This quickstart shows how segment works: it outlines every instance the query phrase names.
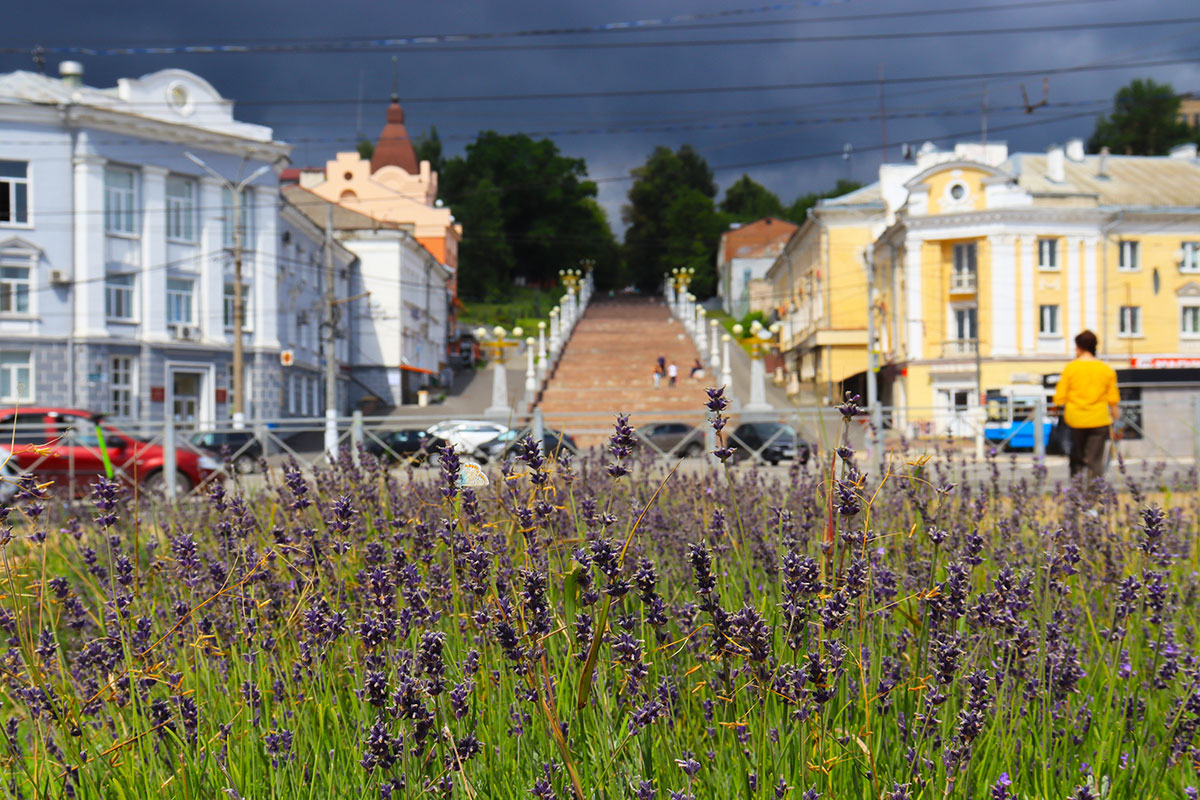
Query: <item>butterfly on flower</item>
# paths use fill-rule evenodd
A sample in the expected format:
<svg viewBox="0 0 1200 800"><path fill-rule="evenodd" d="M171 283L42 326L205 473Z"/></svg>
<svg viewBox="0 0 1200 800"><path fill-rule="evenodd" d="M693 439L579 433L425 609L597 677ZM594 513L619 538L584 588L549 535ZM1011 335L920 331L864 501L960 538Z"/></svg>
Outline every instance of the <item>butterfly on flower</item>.
<svg viewBox="0 0 1200 800"><path fill-rule="evenodd" d="M471 462L466 462L461 465L459 476L459 487L471 488L487 486L489 482L488 478L479 465Z"/></svg>

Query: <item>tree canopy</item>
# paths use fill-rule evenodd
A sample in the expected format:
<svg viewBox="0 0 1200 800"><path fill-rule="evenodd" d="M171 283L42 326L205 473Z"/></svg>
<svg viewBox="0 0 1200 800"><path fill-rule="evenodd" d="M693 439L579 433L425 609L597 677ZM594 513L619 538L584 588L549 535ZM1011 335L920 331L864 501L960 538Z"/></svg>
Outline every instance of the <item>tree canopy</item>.
<svg viewBox="0 0 1200 800"><path fill-rule="evenodd" d="M561 155L555 143L545 138L537 141L524 134L508 135L484 130L466 148L465 155L445 160L439 175L439 192L465 230L459 253L459 285L462 296L479 299L504 295L518 275L531 283L547 283L557 280L557 271L593 259L598 286L609 286L619 280L620 253L602 210L596 202L597 184L586 179L585 161Z"/></svg>
<svg viewBox="0 0 1200 800"><path fill-rule="evenodd" d="M429 161L434 172L441 172L444 164L442 143L438 134L436 126L432 126L429 132L418 137L415 143L415 152L418 161Z"/></svg>
<svg viewBox="0 0 1200 800"><path fill-rule="evenodd" d="M720 206L721 211L736 222L749 222L770 216L783 218L784 208L778 197L773 193L744 173L740 178L725 190L725 194Z"/></svg>
<svg viewBox="0 0 1200 800"><path fill-rule="evenodd" d="M1196 140L1200 131L1178 118L1181 99L1170 84L1160 84L1151 79L1136 79L1116 92L1112 112L1107 116L1102 116L1097 120L1094 132L1088 142L1088 151L1097 152L1104 146L1116 154L1139 155L1165 155L1175 145Z"/></svg>
<svg viewBox="0 0 1200 800"><path fill-rule="evenodd" d="M663 274L675 267L693 267L696 271L694 290L697 295L710 293L715 281L714 257L721 233L728 224L712 202L717 191L712 172L707 163L690 145L683 145L677 152L661 145L652 152L646 163L632 170L633 182L628 193L628 201L622 210L622 217L627 226L625 237L626 265L635 284L643 290L652 291L661 285Z"/></svg>

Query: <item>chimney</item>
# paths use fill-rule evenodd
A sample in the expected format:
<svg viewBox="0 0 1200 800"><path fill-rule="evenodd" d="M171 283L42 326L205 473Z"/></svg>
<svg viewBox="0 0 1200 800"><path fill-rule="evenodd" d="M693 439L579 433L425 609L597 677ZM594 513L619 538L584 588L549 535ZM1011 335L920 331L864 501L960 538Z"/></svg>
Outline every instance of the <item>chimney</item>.
<svg viewBox="0 0 1200 800"><path fill-rule="evenodd" d="M1108 177L1107 172L1107 164L1110 153L1109 147L1105 146L1101 148L1098 159L1097 173L1098 177Z"/></svg>
<svg viewBox="0 0 1200 800"><path fill-rule="evenodd" d="M1058 145L1053 145L1047 150L1046 163L1046 175L1049 180L1058 183L1065 183L1065 166L1064 151L1062 147Z"/></svg>
<svg viewBox="0 0 1200 800"><path fill-rule="evenodd" d="M1067 141L1065 154L1066 158L1074 162L1083 162L1085 153L1084 148L1084 141L1080 138L1072 138Z"/></svg>
<svg viewBox="0 0 1200 800"><path fill-rule="evenodd" d="M72 88L78 88L82 86L83 66L80 62L69 60L60 62L59 67L60 76L63 83Z"/></svg>
<svg viewBox="0 0 1200 800"><path fill-rule="evenodd" d="M1198 150L1197 144L1193 142L1181 144L1174 147L1169 151L1169 156L1174 159L1189 160L1197 160Z"/></svg>

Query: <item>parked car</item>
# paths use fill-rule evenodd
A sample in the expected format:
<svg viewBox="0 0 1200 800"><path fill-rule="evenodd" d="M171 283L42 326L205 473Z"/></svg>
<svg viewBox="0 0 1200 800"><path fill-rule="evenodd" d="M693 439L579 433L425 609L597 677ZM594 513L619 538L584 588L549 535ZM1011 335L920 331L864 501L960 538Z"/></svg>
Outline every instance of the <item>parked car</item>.
<svg viewBox="0 0 1200 800"><path fill-rule="evenodd" d="M8 447L0 447L0 505L7 505L18 490L18 480L21 474L16 461Z"/></svg>
<svg viewBox="0 0 1200 800"><path fill-rule="evenodd" d="M366 437L365 447L368 452L385 461L392 462L404 461L419 464L425 461L445 444L444 440L423 430L415 429L402 429L400 430L374 432L374 435Z"/></svg>
<svg viewBox="0 0 1200 800"><path fill-rule="evenodd" d="M95 425L100 424L108 457L116 475L129 484L137 483L145 492L160 493L165 491L166 479L163 470L165 450L159 445L148 443L103 420L102 416L78 409L36 407L0 410L0 436L11 443L16 466L23 472L32 472L42 480L53 480L59 486L67 486L71 481L73 472L76 494L86 493L88 484L106 473ZM184 494L220 470L221 466L213 455L186 448L176 449L176 486L178 494Z"/></svg>
<svg viewBox="0 0 1200 800"><path fill-rule="evenodd" d="M486 456L478 450L481 445L509 431L508 427L502 424L484 421L466 420L448 420L430 427L426 432L443 440L460 452L480 460L486 460Z"/></svg>
<svg viewBox="0 0 1200 800"><path fill-rule="evenodd" d="M192 445L210 451L223 459L227 456L224 448L228 448L228 456L231 460L234 471L240 474L248 474L253 472L263 455L262 443L252 431L234 430L218 432L211 431L194 433L190 439Z"/></svg>
<svg viewBox="0 0 1200 800"><path fill-rule="evenodd" d="M489 462L502 460L513 455L517 444L527 434L514 430L509 430L480 446L479 450ZM567 434L548 428L543 428L542 451L546 455L554 457L565 449L573 455L578 454L578 448L573 438Z"/></svg>
<svg viewBox="0 0 1200 800"><path fill-rule="evenodd" d="M685 423L675 422L660 422L643 426L638 432L640 436L665 453L676 456L694 457L702 453L705 447L704 434L699 428Z"/></svg>
<svg viewBox="0 0 1200 800"><path fill-rule="evenodd" d="M739 461L751 457L756 453L762 459L774 465L782 460L797 459L803 464L807 463L811 450L810 445L800 439L793 428L778 422L752 422L739 424L727 438L727 444L735 450L734 458Z"/></svg>

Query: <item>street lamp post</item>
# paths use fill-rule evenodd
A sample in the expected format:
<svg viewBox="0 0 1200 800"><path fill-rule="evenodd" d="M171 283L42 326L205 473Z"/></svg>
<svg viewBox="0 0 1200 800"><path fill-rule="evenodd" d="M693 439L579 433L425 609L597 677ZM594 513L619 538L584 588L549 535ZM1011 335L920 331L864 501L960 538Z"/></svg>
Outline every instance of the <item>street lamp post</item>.
<svg viewBox="0 0 1200 800"><path fill-rule="evenodd" d="M189 152L185 152L185 157L203 169L230 192L233 218L230 222L233 235L233 257L234 275L232 305L233 349L232 416L234 429L243 429L245 421L244 329L245 317L243 270L242 264L243 256L242 195L247 186L260 176L270 170L269 164L261 166L245 178L235 183L214 170L201 159Z"/></svg>
<svg viewBox="0 0 1200 800"><path fill-rule="evenodd" d="M743 339L744 328L739 324L733 325L733 335L743 341L748 340L753 342L752 350L749 401L743 410L750 412L772 410L772 406L766 401L764 356L777 337L782 326L777 321L767 328L755 319L751 324L749 334Z"/></svg>
<svg viewBox="0 0 1200 800"><path fill-rule="evenodd" d="M674 313L686 323L685 311L687 303L687 289L694 276L694 268L675 267L671 272L671 278L674 290L675 301Z"/></svg>
<svg viewBox="0 0 1200 800"><path fill-rule="evenodd" d="M506 340L506 330L501 326L497 326L491 331L493 339L487 341L488 331L481 327L475 330L476 337L482 345L490 349L493 360L493 382L491 404L484 412L489 416L507 416L511 410L509 405L507 385L507 370L504 364L504 352L506 348L518 345L523 332L520 327L515 327L512 332L517 341Z"/></svg>

